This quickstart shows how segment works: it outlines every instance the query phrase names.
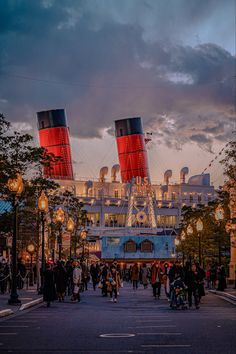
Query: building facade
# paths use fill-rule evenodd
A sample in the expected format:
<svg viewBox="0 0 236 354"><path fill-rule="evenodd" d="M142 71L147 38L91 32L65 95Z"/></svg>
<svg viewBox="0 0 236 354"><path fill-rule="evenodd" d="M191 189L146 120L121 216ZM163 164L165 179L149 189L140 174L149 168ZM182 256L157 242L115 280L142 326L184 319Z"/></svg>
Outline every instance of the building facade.
<svg viewBox="0 0 236 354"><path fill-rule="evenodd" d="M154 259L173 259L175 256L175 246L174 242L181 219L181 208L185 205L195 207L199 204L206 204L215 198L215 193L214 188L210 183L210 174L193 176L186 180L187 168L181 170L179 183L172 184L168 177L169 173L164 174L163 184L151 186L154 206L154 213L156 221L156 228L151 227L145 198L139 197L134 203L134 207L131 226L127 228L127 218L129 206L130 188L130 184L120 182L117 174L114 175L114 168L111 169L111 176L109 181L107 177L108 173L108 167L101 169L98 180L60 180L61 190L68 190L74 193L84 205L88 218L86 226L91 246L91 252L96 249L96 254L100 253L102 259L111 261L112 259L116 259L120 261L150 261ZM151 242L152 246L149 251L142 251L142 242L146 240ZM126 246L128 241L134 242L134 248L132 252L127 250ZM138 220L138 216L140 210L148 216L142 221Z"/></svg>

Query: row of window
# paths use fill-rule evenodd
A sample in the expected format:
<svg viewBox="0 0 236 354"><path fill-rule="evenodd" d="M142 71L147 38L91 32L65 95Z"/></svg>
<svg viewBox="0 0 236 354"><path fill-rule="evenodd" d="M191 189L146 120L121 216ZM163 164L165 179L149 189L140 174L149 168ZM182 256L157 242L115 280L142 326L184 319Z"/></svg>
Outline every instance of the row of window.
<svg viewBox="0 0 236 354"><path fill-rule="evenodd" d="M105 220L104 225L107 227L120 227L125 226L126 222L126 219L127 215L125 214L110 214L106 213L105 216ZM157 215L157 225L163 227L173 227L177 225L177 216L175 215ZM88 221L88 225L93 226L100 226L100 213L88 213L87 215ZM148 225L148 222L144 223L141 224L137 222L135 215L133 215L132 225L135 226L142 225Z"/></svg>
<svg viewBox="0 0 236 354"><path fill-rule="evenodd" d="M140 244L135 243L133 240L128 240L124 245L124 251L128 253L128 252L133 253L133 252L137 252L138 248L141 252L153 252L154 248L154 244L151 241L147 240L142 241Z"/></svg>
<svg viewBox="0 0 236 354"><path fill-rule="evenodd" d="M185 193L181 194L181 196L177 193L173 192L172 194L171 192L171 199L169 193L165 192L164 195L157 193L156 196L157 200L174 201L179 200L179 199L191 202L202 202L203 200L207 201L211 201L213 196L211 195L213 194L192 193ZM101 190L95 191L91 188L89 189L88 190L88 196L91 197L95 197L96 194L97 196L98 197L102 197L102 192ZM114 198L121 198L121 192L118 190L114 190Z"/></svg>

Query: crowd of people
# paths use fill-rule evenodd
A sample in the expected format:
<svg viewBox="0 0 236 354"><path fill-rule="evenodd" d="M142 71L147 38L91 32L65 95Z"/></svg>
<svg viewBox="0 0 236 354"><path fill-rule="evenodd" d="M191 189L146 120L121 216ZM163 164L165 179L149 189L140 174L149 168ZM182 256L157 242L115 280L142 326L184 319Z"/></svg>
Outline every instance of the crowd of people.
<svg viewBox="0 0 236 354"><path fill-rule="evenodd" d="M11 266L8 261L8 260L2 257L0 260L0 293L3 294L10 292L11 286L11 281L12 275ZM22 290L24 286L27 278L29 274L29 272L27 272L27 269L22 259L20 258L19 257L17 264L17 288Z"/></svg>
<svg viewBox="0 0 236 354"><path fill-rule="evenodd" d="M226 272L224 266L218 266L214 263L207 266L205 270L197 263L191 264L187 261L183 267L179 261L170 263L166 262L155 262L150 266L145 263L141 265L135 262L132 266L123 265L122 267L115 261L111 264L99 262L93 262L89 267L86 261L80 262L77 260L69 260L66 262L62 261L52 262L48 261L43 277L43 293L44 299L49 307L52 301L57 300L63 302L67 294L72 302L80 302L80 293L87 290L90 279L94 291L99 288L103 297L110 297L111 302L117 302L120 289L125 281L132 284L133 291L136 291L141 285L145 290L151 285L153 297L157 299L164 295L172 302L173 285L176 280L181 283L183 288L185 289L188 306L192 307L194 299L194 305L199 308L200 298L205 295L205 287L209 289L217 289L223 291L226 287ZM0 292L3 294L10 291L11 285L11 267L7 261L3 257L0 261ZM17 267L18 271L17 284L18 290L23 288L27 270L21 259L19 259Z"/></svg>

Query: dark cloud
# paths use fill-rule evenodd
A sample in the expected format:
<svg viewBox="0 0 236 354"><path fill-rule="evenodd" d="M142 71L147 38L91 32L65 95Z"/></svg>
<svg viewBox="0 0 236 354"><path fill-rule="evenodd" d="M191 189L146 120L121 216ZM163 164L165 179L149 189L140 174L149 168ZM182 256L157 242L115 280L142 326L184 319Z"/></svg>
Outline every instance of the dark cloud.
<svg viewBox="0 0 236 354"><path fill-rule="evenodd" d="M234 15L230 11L233 1L229 0L226 4L217 0L179 0L176 6L176 0L167 1L148 0L138 3L134 0L108 1L57 1L53 0L35 1L9 1L1 4L0 23L1 28L0 43L1 50L0 55L0 108L12 121L29 123L36 129L36 111L45 109L66 107L71 133L75 136L83 138L101 137L105 129L113 135L113 121L118 118L141 115L144 120L145 129L153 131L154 138L159 142L178 149L186 142L193 142L203 146L210 151L214 140L224 141L228 139L232 130L234 115L233 81L235 60L231 53L222 47L216 30L215 41L204 43L190 42L201 27L206 28L206 34L211 32L207 29L219 21L219 25L225 26L225 19ZM38 81L37 78L48 82ZM217 18L218 13L223 16ZM24 79L18 76L29 77Z"/></svg>

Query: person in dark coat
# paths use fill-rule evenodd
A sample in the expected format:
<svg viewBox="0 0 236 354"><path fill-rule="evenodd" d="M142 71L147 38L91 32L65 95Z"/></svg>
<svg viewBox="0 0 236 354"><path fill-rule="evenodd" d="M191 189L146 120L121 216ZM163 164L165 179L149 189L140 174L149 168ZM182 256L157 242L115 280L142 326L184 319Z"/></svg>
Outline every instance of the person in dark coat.
<svg viewBox="0 0 236 354"><path fill-rule="evenodd" d="M192 297L194 297L194 301L196 309L199 309L199 273L195 264L191 265L190 263L186 262L185 271L185 275L184 282L188 289L188 301L190 309L192 306Z"/></svg>
<svg viewBox="0 0 236 354"><path fill-rule="evenodd" d="M24 279L26 275L26 267L22 260L22 258L20 258L18 259L17 270L18 274L17 277L18 289L23 289L24 285Z"/></svg>
<svg viewBox="0 0 236 354"><path fill-rule="evenodd" d="M108 264L105 264L102 269L101 274L102 290L102 296L107 297L108 293L107 288L107 278L109 270Z"/></svg>
<svg viewBox="0 0 236 354"><path fill-rule="evenodd" d="M133 286L133 290L137 290L138 286L139 276L139 268L137 263L135 263L131 269L131 279Z"/></svg>
<svg viewBox="0 0 236 354"><path fill-rule="evenodd" d="M153 290L153 295L155 299L158 298L158 299L160 298L161 290L161 286L163 273L160 267L158 262L156 262L152 265L151 270L151 282Z"/></svg>
<svg viewBox="0 0 236 354"><path fill-rule="evenodd" d="M92 278L93 288L95 292L96 289L96 285L98 284L99 280L99 268L98 264L93 263L90 268L90 273Z"/></svg>
<svg viewBox="0 0 236 354"><path fill-rule="evenodd" d="M59 260L54 270L55 276L55 281L57 294L59 301L59 302L64 301L65 294L66 290L67 280L67 275L66 270L63 265Z"/></svg>
<svg viewBox="0 0 236 354"><path fill-rule="evenodd" d="M218 277L219 283L218 281L218 286L217 290L220 291L224 291L227 286L226 281L226 274L225 269L223 265L221 265L219 269Z"/></svg>
<svg viewBox="0 0 236 354"><path fill-rule="evenodd" d="M73 270L72 261L70 260L71 261L67 261L65 268L66 269L67 277L67 289L68 289L67 293L70 297L72 295L73 291Z"/></svg>
<svg viewBox="0 0 236 354"><path fill-rule="evenodd" d="M196 268L197 268L199 283L198 288L199 298L199 302L204 295L205 297L204 279L205 281L206 274L204 270L200 265L199 263L196 263Z"/></svg>
<svg viewBox="0 0 236 354"><path fill-rule="evenodd" d="M51 302L55 300L56 300L56 292L54 278L54 273L51 268L51 266L48 262L46 265L46 269L44 273L44 278L43 297L43 301L45 301L47 303L47 307L49 307Z"/></svg>

